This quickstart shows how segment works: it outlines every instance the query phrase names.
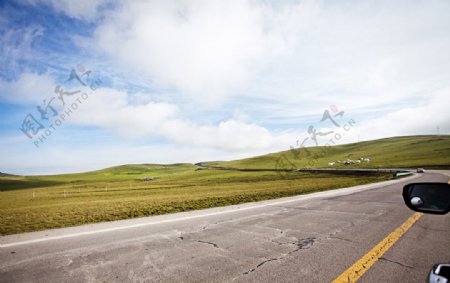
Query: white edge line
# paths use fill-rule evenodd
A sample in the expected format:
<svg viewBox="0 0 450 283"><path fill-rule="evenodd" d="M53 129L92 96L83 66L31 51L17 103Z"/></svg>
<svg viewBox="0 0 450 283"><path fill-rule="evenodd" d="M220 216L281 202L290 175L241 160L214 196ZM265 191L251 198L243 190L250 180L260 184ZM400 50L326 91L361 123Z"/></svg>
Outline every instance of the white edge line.
<svg viewBox="0 0 450 283"><path fill-rule="evenodd" d="M354 187L350 187L333 190L318 192L305 195L300 195L293 199L256 205L252 205L248 207L237 207L236 209L221 211L198 215L188 216L179 218L169 219L152 222L109 228L102 229L91 231L75 233L63 235L23 241L4 244L0 244L0 248L5 248L48 241L70 238L81 236L90 235L115 231L148 226L168 223L193 219L224 214L271 206L292 202L320 197L324 197L331 194L332 195L350 194L350 193L373 189L385 185L389 185L406 179L400 179L398 180L392 180L380 183L361 185ZM362 188L359 186L367 186Z"/></svg>

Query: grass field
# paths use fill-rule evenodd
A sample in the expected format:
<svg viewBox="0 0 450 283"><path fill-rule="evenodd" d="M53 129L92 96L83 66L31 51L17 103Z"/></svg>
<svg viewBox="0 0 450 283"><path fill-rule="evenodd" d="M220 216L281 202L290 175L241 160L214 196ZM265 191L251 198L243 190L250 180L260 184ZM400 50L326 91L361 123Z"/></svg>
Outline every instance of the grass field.
<svg viewBox="0 0 450 283"><path fill-rule="evenodd" d="M84 224L213 207L290 196L391 179L391 174L376 173L363 175L322 173L318 174L295 172L248 172L213 170L197 170L197 166L190 164L159 165L153 164L119 166L85 173L44 176L19 176L0 174L0 234L2 235ZM409 137L396 138L350 145L338 146L325 151L326 156L319 156L314 160L318 167L327 167L322 164L327 160L372 156L371 164L362 166L379 167L389 166L396 167L449 167L450 145L449 137ZM293 154L289 151L237 161L209 163L216 165L246 168L274 168L281 155ZM291 158L299 168L306 167L304 162L311 156L303 158ZM320 148L311 148L310 153L320 153Z"/></svg>
<svg viewBox="0 0 450 283"><path fill-rule="evenodd" d="M243 172L206 170L196 171L194 165L185 164L168 166L148 165L135 165L123 166L90 173L53 176L27 177L9 177L1 182L2 189L0 201L0 235L9 234L90 223L183 211L262 200L326 190L389 179L391 175L379 174L366 176L298 173L280 175L274 172ZM146 176L159 177L151 181L143 181Z"/></svg>

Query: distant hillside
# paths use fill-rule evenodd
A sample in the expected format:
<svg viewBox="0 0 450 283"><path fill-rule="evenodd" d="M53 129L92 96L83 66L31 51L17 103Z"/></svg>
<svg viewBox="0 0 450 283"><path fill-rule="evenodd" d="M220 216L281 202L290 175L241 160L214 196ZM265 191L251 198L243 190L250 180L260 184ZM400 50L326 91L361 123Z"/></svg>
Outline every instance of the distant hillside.
<svg viewBox="0 0 450 283"><path fill-rule="evenodd" d="M238 168L265 169L316 168L410 168L418 167L431 168L450 168L450 136L420 136L396 137L330 147L314 147L303 149L296 149L239 160L224 162L202 162L202 165ZM166 165L156 164L133 164L117 166L100 170L81 173L40 176L22 176L0 173L0 190L17 189L36 187L46 187L70 183L78 185L99 182L112 182L150 179L170 176L174 177L195 171L196 166L188 163ZM359 160L360 164L343 164L347 160L355 161ZM361 158L370 158L370 162L361 161ZM334 166L328 166L329 162L334 162Z"/></svg>
<svg viewBox="0 0 450 283"><path fill-rule="evenodd" d="M291 150L259 156L251 158L226 162L205 162L204 165L239 168L265 168L269 169L278 168L390 168L412 168L416 167L433 168L445 168L450 169L450 135L444 136L418 136L396 137L328 147L312 147L300 149L298 148ZM367 157L370 161L364 161ZM328 164L334 162L333 166ZM349 164L344 164L346 160Z"/></svg>
<svg viewBox="0 0 450 283"><path fill-rule="evenodd" d="M196 166L192 164L184 163L186 164L172 164L168 165L152 164L133 164L117 166L89 172L66 174L51 175L29 176L21 176L5 174L0 176L0 190L24 189L29 188L50 187L69 183L76 186L102 182L123 182L127 184L131 180L149 180L166 176L175 176L187 172L195 172Z"/></svg>

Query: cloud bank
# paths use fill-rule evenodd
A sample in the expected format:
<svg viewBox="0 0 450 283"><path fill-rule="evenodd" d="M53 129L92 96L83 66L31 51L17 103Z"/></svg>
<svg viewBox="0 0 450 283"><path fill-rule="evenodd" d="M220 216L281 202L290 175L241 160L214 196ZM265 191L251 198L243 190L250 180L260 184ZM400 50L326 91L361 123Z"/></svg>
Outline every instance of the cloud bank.
<svg viewBox="0 0 450 283"><path fill-rule="evenodd" d="M94 133L89 141L64 141L92 153L88 146L95 144L96 148L114 148L123 164L139 148L157 150L158 146L177 155L178 160L193 160L196 154L207 159L234 158L287 149L298 140L309 136L307 129L311 124L325 132L334 129L320 122L323 111L334 105L345 112L345 119L355 119L357 125L342 142L352 142L389 136L423 134L450 134L449 94L450 90L450 2L444 0L422 1L301 1L183 1L83 1L23 0L20 5L21 11L8 11L0 14L0 22L3 26L0 63L5 67L0 74L0 105L10 113L26 108L32 111L52 94L56 85L65 83L65 72L79 62L103 76L105 84L94 92L65 126L70 137ZM17 138L10 133L22 122L18 120L13 124L5 124L2 138L14 145ZM42 7L52 10L46 22L32 13ZM157 163L174 159L169 156L157 155ZM12 20L9 14L19 17L24 10L23 22ZM107 140L99 139L96 134L109 136ZM22 145L27 154L34 150ZM60 159L60 154L55 154L55 165ZM58 25L71 28L58 30ZM60 38L68 41L60 46ZM54 149L59 145L55 136Z"/></svg>

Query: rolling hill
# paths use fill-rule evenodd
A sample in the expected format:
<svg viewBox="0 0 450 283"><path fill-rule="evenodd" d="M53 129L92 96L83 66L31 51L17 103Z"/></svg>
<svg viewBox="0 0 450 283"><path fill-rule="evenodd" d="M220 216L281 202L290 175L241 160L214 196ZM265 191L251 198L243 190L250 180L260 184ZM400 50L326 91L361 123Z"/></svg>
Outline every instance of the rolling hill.
<svg viewBox="0 0 450 283"><path fill-rule="evenodd" d="M0 174L0 235L108 221L234 204L289 196L377 182L394 178L392 174L374 171L364 174L356 172L344 173L340 171L316 172L306 172L266 170L198 170L199 166L187 163L166 165L156 164L135 164L118 166L84 173L36 176L23 176ZM281 166L301 168L310 167L328 167L328 162L349 159L371 158L370 163L352 164L335 163L334 167L405 167L450 168L450 136L417 136L415 137L398 137L325 148L321 147L281 152L247 159L225 162L206 162L206 165L240 168L275 169Z"/></svg>
<svg viewBox="0 0 450 283"><path fill-rule="evenodd" d="M203 165L224 167L231 168L244 168L248 169L259 168L273 169L278 168L388 168L413 168L417 167L450 169L450 136L445 136L417 136L395 137L329 147L319 147L297 148L281 152L264 155L240 160L216 162L204 162ZM360 160L361 163L344 164L344 160ZM361 162L361 158L369 158L370 162ZM327 165L331 162L335 162L333 166Z"/></svg>

